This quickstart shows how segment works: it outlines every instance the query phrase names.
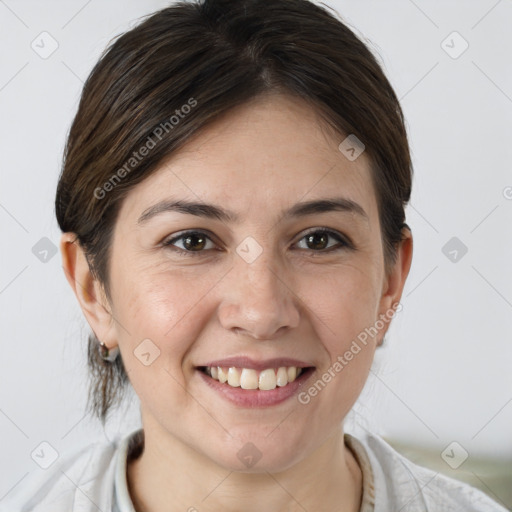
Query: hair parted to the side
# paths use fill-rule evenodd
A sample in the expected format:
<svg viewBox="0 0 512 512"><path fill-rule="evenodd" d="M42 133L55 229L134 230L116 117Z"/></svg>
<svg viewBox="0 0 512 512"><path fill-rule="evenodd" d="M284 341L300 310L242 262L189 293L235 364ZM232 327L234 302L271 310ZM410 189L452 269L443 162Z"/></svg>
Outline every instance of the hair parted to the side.
<svg viewBox="0 0 512 512"><path fill-rule="evenodd" d="M386 269L394 263L405 223L405 207L411 194L412 166L403 115L397 98L375 57L361 40L329 10L308 0L201 0L176 3L146 18L137 26L114 40L91 72L84 86L79 106L68 136L55 202L57 220L62 231L75 233L86 254L93 275L103 285L106 297L111 300L109 281L109 257L112 233L121 204L128 191L152 174L165 159L212 121L233 108L266 93L280 92L300 97L311 105L342 140L347 134L355 134L365 145L365 150L370 159L373 183L376 191ZM120 355L113 364L102 361L98 353L98 340L90 335L88 349L91 378L89 397L90 409L104 424L110 407L119 401L128 381ZM154 143L141 159L133 157L144 146L149 147L149 137Z"/></svg>

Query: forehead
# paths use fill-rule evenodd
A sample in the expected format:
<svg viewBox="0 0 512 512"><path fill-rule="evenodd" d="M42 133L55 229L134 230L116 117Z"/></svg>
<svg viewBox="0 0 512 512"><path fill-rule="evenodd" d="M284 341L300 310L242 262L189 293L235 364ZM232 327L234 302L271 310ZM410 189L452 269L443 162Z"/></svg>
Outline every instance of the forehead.
<svg viewBox="0 0 512 512"><path fill-rule="evenodd" d="M227 207L231 211L261 216L297 202L329 197L343 197L361 204L370 218L376 214L376 203L367 156L363 153L352 162L337 148L346 136L337 135L322 122L315 110L302 100L287 96L274 95L258 98L232 110L206 127L166 161L150 176L130 191L122 208L139 215L148 206L168 197L207 201Z"/></svg>

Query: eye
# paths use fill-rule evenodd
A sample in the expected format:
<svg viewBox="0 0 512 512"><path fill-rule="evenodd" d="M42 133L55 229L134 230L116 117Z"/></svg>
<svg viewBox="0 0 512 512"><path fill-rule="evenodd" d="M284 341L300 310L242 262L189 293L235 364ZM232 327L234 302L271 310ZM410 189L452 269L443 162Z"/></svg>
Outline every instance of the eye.
<svg viewBox="0 0 512 512"><path fill-rule="evenodd" d="M163 246L168 247L172 247L172 249L181 254L188 256L194 256L198 255L205 249L212 249L215 245L206 233L199 231L188 231L163 242ZM176 242L182 243L183 248L175 246ZM214 246L212 247L207 247L209 241Z"/></svg>
<svg viewBox="0 0 512 512"><path fill-rule="evenodd" d="M210 237L205 232L199 231L187 231L163 242L162 245L169 248L181 255L188 256L198 256L206 250L215 248L215 245ZM346 241L339 233L323 228L315 228L301 238L299 243L305 240L306 245L305 249L308 249L314 252L331 252L347 248L352 248L351 242ZM333 239L338 242L337 244L329 245L329 239ZM176 246L177 243L182 244L182 247ZM212 245L208 246L209 242Z"/></svg>
<svg viewBox="0 0 512 512"><path fill-rule="evenodd" d="M310 249L316 252L330 252L346 248L350 248L351 244L344 240L344 238L336 232L328 230L324 228L316 228L305 235L299 242L305 241L306 245L306 249ZM329 238L336 240L339 244L328 245Z"/></svg>

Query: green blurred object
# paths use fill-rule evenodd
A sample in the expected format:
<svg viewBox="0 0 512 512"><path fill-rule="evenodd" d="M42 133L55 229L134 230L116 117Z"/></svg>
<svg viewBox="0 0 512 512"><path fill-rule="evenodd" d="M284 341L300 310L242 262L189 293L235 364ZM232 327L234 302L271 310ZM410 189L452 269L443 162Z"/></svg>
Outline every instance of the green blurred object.
<svg viewBox="0 0 512 512"><path fill-rule="evenodd" d="M508 460L471 456L456 469L452 469L441 457L441 451L400 442L383 436L386 441L398 452L413 462L419 465L469 484L485 493L500 504L512 511L512 460Z"/></svg>

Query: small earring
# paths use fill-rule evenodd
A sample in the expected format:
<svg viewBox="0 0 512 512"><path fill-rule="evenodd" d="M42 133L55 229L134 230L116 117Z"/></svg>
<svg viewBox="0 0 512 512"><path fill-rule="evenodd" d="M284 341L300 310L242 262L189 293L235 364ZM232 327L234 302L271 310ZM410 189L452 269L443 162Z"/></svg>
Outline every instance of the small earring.
<svg viewBox="0 0 512 512"><path fill-rule="evenodd" d="M119 353L119 348L117 347L110 349L102 342L100 340L99 347L99 351L100 355L103 360L111 363L114 362L117 357Z"/></svg>

